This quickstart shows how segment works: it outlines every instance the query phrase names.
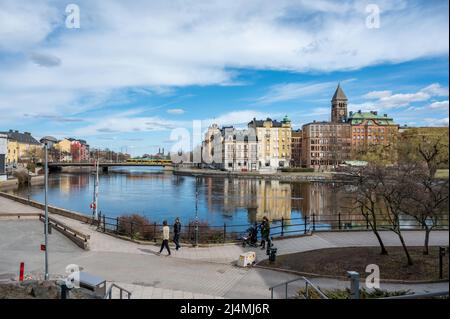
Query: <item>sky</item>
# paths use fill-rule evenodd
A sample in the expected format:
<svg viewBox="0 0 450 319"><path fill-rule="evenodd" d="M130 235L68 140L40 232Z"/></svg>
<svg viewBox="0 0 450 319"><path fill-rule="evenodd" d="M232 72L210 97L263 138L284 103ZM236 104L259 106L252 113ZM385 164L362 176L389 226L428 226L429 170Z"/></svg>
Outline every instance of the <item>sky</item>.
<svg viewBox="0 0 450 319"><path fill-rule="evenodd" d="M349 100L349 111L374 110L393 117L397 124L413 126L448 126L449 30L448 0L417 1L395 0L345 1L329 0L242 0L236 1L216 0L132 1L108 0L52 1L0 0L0 131L12 129L31 132L36 139L48 135L58 138L73 137L87 140L90 146L128 152L135 156L155 152L164 147L166 151L176 151L181 136L185 136L185 149L197 141L192 135L193 123L200 123L202 132L212 123L242 127L254 118L282 119L286 115L291 119L294 129L314 120L330 120L331 98L339 82ZM66 7L73 3L79 10L79 28L73 28L75 12Z"/></svg>

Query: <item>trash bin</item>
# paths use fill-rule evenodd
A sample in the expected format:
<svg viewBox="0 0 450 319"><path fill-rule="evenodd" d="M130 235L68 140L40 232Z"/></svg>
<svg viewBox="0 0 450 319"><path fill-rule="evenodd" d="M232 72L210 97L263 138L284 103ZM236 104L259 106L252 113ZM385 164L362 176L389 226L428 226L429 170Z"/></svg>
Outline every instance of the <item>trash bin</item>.
<svg viewBox="0 0 450 319"><path fill-rule="evenodd" d="M271 248L270 251L269 257L269 261L274 262L276 258L277 248Z"/></svg>

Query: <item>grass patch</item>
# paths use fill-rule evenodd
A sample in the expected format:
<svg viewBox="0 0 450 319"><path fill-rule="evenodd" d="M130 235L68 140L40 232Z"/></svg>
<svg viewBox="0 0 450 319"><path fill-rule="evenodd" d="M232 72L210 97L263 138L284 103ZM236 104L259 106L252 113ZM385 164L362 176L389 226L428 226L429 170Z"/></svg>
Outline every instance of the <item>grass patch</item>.
<svg viewBox="0 0 450 319"><path fill-rule="evenodd" d="M436 173L435 177L441 179L449 179L449 169L438 169L436 172Z"/></svg>
<svg viewBox="0 0 450 319"><path fill-rule="evenodd" d="M406 259L403 251L401 247L387 247L389 255L380 255L379 247L350 247L346 248L335 248L323 249L299 253L277 256L276 261L272 262L265 260L258 264L262 266L270 267L328 276L342 277L346 277L346 272L351 270L359 272L363 281L366 275L365 270L367 265L372 264L378 265L380 269L380 276L381 280L411 280L416 281L439 280L439 251L438 247L430 247L430 255L424 255L422 254L423 247L409 247L409 251L415 263L411 266L407 266ZM443 275L444 279L448 279L448 257L444 257L443 268Z"/></svg>

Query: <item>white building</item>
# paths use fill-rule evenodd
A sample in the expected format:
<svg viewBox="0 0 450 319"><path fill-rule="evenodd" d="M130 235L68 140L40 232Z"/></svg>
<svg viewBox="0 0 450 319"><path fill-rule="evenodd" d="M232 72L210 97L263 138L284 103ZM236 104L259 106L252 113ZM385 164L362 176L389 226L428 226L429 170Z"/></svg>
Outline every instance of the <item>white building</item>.
<svg viewBox="0 0 450 319"><path fill-rule="evenodd" d="M231 126L219 128L218 124L214 124L209 127L202 145L202 160L203 164L219 169L224 169L230 171L252 171L257 170L257 138L254 130L250 128L248 129L237 129Z"/></svg>

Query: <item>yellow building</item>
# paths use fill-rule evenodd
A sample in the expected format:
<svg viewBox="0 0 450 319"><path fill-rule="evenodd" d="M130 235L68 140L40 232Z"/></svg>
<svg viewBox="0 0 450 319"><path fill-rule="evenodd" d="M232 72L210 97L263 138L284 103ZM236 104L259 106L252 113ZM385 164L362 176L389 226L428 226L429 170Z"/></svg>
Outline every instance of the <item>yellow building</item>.
<svg viewBox="0 0 450 319"><path fill-rule="evenodd" d="M71 141L67 139L62 139L64 140L61 140L53 146L56 148L56 149L62 153L70 153L71 151Z"/></svg>
<svg viewBox="0 0 450 319"><path fill-rule="evenodd" d="M280 122L268 118L265 120L259 120L253 119L248 125L248 127L255 130L258 143L258 168L263 170L266 169L271 170L285 167L289 167L292 155L291 134L292 133L291 126L291 122L287 116Z"/></svg>
<svg viewBox="0 0 450 319"><path fill-rule="evenodd" d="M37 140L33 138L29 132L20 133L16 130L10 130L7 132L1 132L7 135L7 145L6 164L16 164L20 162L25 162L29 161L33 159L33 156L36 160L39 156L40 144Z"/></svg>

